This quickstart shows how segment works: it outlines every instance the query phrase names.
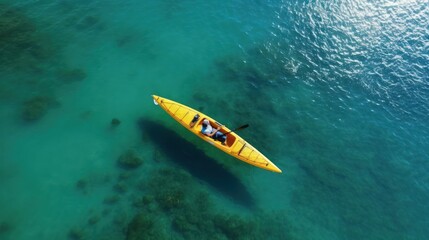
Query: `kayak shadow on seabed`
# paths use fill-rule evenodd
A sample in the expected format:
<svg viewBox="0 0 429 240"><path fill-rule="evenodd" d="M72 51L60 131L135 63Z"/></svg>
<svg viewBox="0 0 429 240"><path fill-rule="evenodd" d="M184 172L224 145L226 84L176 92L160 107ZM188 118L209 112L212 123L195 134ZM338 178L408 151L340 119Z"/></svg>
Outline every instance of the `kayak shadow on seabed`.
<svg viewBox="0 0 429 240"><path fill-rule="evenodd" d="M138 124L143 136L148 135L153 142L175 163L179 165L189 172L193 176L207 183L220 192L230 197L239 204L243 205L244 207L251 208L254 206L254 200L246 188L238 178L213 159L209 157L202 151L173 131L154 121L143 119L139 119Z"/></svg>

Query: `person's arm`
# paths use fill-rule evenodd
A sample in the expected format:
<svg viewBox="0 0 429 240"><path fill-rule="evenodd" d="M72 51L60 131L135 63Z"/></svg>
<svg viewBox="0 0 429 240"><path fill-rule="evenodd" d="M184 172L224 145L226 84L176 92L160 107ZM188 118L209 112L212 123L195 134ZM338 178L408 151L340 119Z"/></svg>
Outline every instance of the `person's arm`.
<svg viewBox="0 0 429 240"><path fill-rule="evenodd" d="M218 132L220 128L220 125L219 127L212 132L212 133L206 135L210 137L212 137L215 133L216 135L217 130Z"/></svg>

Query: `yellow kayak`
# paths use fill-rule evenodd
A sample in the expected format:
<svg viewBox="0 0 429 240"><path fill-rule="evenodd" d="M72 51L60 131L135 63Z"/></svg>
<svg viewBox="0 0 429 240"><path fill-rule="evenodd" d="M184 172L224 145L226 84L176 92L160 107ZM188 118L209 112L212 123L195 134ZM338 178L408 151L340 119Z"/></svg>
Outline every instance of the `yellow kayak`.
<svg viewBox="0 0 429 240"><path fill-rule="evenodd" d="M172 117L188 130L219 149L236 158L254 166L271 171L281 173L282 171L266 157L250 144L249 143L226 127L210 117L194 109L179 103L159 96L153 95L154 103L161 107ZM211 126L216 129L219 125L221 127L219 131L227 135L226 143L224 146L221 142L214 139L201 133L202 123L205 119L209 120ZM196 117L197 113L199 117Z"/></svg>

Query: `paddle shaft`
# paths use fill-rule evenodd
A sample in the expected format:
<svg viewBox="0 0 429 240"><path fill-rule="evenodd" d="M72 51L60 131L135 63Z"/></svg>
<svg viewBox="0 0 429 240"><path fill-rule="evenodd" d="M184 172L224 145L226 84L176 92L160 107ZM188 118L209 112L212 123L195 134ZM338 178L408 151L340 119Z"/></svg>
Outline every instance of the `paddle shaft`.
<svg viewBox="0 0 429 240"><path fill-rule="evenodd" d="M227 135L232 132L233 132L243 129L247 128L249 125L250 124L246 124L244 125L239 127L224 134Z"/></svg>

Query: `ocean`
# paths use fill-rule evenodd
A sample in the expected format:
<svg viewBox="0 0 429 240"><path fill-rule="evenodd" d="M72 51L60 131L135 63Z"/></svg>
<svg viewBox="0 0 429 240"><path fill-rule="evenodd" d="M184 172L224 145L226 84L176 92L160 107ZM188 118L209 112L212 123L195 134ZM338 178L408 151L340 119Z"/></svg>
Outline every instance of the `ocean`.
<svg viewBox="0 0 429 240"><path fill-rule="evenodd" d="M93 240L124 239L387 239L427 239L429 232L429 2L417 0L353 0L331 1L305 0L162 1L112 0L0 0L0 240L47 239ZM237 160L202 141L181 126L152 101L153 94L168 98L204 112L232 129L245 124L250 126L237 132L278 166L284 173L278 174L257 168Z"/></svg>

